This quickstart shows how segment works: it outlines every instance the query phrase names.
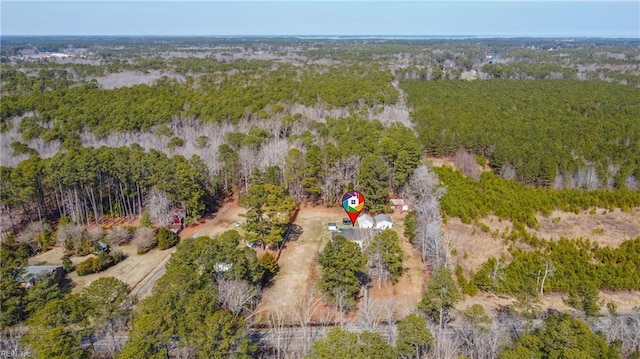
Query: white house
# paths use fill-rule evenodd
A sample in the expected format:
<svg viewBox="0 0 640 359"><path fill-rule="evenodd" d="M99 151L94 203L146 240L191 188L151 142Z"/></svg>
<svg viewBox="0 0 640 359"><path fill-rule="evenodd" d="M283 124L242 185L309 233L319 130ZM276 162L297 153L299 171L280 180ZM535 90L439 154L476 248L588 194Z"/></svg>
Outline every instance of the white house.
<svg viewBox="0 0 640 359"><path fill-rule="evenodd" d="M390 216L385 214L379 214L374 217L375 223L375 228L378 229L388 229L392 228L392 220Z"/></svg>
<svg viewBox="0 0 640 359"><path fill-rule="evenodd" d="M338 229L337 223L335 222L332 222L328 223L328 230L331 231L337 231Z"/></svg>
<svg viewBox="0 0 640 359"><path fill-rule="evenodd" d="M370 215L366 214L361 214L357 219L356 221L360 229L361 228L374 228L374 221L372 217Z"/></svg>

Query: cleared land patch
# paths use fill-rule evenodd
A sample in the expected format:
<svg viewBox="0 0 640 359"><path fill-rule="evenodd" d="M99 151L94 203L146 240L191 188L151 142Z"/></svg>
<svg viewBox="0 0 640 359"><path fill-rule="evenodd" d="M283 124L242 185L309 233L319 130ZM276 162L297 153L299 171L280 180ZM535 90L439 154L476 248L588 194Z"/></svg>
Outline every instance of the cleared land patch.
<svg viewBox="0 0 640 359"><path fill-rule="evenodd" d="M531 233L543 239L576 238L587 238L601 246L617 247L626 240L640 236L640 208L634 208L629 211L597 209L573 213L555 211L549 216L536 215L540 225L538 229L526 229ZM490 257L500 258L503 254L509 261L508 245L501 235L513 227L510 221L501 221L495 216L488 216L479 220L477 224L464 224L457 218L450 218L444 228L445 236L451 239L455 249L451 263L461 265L466 276L476 271ZM606 312L604 305L609 302L617 303L619 313L630 312L635 307L640 307L640 291L601 291L599 301L602 305L601 314ZM473 304L482 304L488 309L496 309L500 306L513 304L516 300L506 295L497 295L490 293L480 293L474 297L467 298L456 306L463 309ZM539 309L550 308L562 311L577 311L565 304L561 299L567 295L560 293L549 293L540 298Z"/></svg>

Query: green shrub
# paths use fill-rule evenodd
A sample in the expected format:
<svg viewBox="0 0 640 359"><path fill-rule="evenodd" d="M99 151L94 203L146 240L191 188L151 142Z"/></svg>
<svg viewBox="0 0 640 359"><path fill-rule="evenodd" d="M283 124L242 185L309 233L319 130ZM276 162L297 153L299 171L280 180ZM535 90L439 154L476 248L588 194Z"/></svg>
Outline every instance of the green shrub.
<svg viewBox="0 0 640 359"><path fill-rule="evenodd" d="M103 253L105 252L99 254L95 257L91 257L76 266L76 271L80 277L82 276L103 271L112 266L125 259L127 257L121 252L114 252L113 254Z"/></svg>
<svg viewBox="0 0 640 359"><path fill-rule="evenodd" d="M156 236L157 240L157 247L161 250L167 249L175 246L179 241L179 236L169 230L165 228L160 228L157 232Z"/></svg>
<svg viewBox="0 0 640 359"><path fill-rule="evenodd" d="M265 252L259 259L260 266L264 269L263 284L269 283L273 277L277 274L280 268L275 257L269 252Z"/></svg>
<svg viewBox="0 0 640 359"><path fill-rule="evenodd" d="M144 210L140 219L140 226L143 227L151 227L152 225L152 224L148 211Z"/></svg>
<svg viewBox="0 0 640 359"><path fill-rule="evenodd" d="M75 266L70 259L70 256L68 255L64 255L62 258L62 262L65 272L70 273L74 271L75 270Z"/></svg>
<svg viewBox="0 0 640 359"><path fill-rule="evenodd" d="M94 269L95 267L95 260L92 256L76 266L76 271L79 276L82 276L90 274L95 273Z"/></svg>
<svg viewBox="0 0 640 359"><path fill-rule="evenodd" d="M172 150L176 148L177 147L182 147L184 144L184 140L178 137L175 136L171 138L167 144L167 147Z"/></svg>
<svg viewBox="0 0 640 359"><path fill-rule="evenodd" d="M588 190L572 189L556 190L548 188L537 188L513 181L504 179L494 174L487 172L482 173L480 181L474 181L466 177L460 172L448 166L433 168L447 189L441 201L441 206L443 217L459 217L463 223L470 223L474 219L478 219L493 213L501 220L508 219L515 224L525 225L530 228L535 228L539 225L535 214L549 215L555 209L578 213L582 210L598 207L609 208L623 208L632 206L640 206L640 192L626 189L606 190Z"/></svg>

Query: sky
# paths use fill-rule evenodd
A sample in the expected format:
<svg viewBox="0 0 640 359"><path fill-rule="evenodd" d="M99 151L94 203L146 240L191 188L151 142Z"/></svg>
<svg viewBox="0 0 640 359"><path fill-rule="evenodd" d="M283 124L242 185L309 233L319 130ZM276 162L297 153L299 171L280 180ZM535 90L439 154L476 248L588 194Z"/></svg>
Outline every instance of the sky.
<svg viewBox="0 0 640 359"><path fill-rule="evenodd" d="M224 36L231 35L346 35L445 36L576 37L640 38L640 1L551 1L547 0L531 1L514 0L508 1L461 0L444 1L232 1L37 1L26 0L16 1L1 0L0 5L0 34L5 35L168 35L173 36L206 35Z"/></svg>

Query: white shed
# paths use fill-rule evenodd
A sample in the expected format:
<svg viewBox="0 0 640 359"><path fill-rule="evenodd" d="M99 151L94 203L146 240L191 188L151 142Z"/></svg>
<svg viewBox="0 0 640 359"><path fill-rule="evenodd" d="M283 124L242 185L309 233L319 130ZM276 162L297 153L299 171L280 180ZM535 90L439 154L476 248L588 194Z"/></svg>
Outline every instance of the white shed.
<svg viewBox="0 0 640 359"><path fill-rule="evenodd" d="M357 219L357 223L360 229L361 228L374 228L374 221L372 217L370 215L366 214L361 214Z"/></svg>
<svg viewBox="0 0 640 359"><path fill-rule="evenodd" d="M392 220L390 216L385 214L379 214L374 217L375 223L375 228L378 229L387 229L392 228Z"/></svg>

